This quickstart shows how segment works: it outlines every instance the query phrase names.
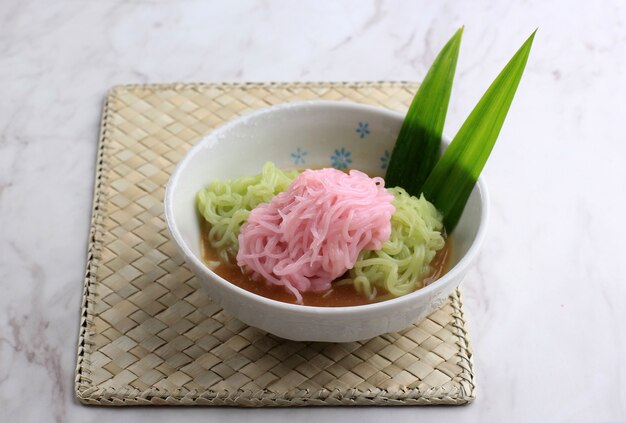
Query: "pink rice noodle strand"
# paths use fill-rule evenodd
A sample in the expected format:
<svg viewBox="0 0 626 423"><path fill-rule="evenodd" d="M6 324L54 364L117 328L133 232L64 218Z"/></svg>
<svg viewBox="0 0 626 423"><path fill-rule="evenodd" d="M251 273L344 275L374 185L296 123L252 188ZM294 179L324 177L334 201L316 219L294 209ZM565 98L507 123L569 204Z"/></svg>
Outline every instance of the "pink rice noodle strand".
<svg viewBox="0 0 626 423"><path fill-rule="evenodd" d="M395 210L392 204L393 196L385 190L383 178L371 178L361 172L353 170L348 174L332 168L318 170L307 170L300 174L287 190L274 197L269 204L261 204L252 210L239 235L239 249L236 262L256 278L262 278L270 283L285 287L301 302L303 292L320 292L330 289L332 281L353 267L361 250L378 250L391 234L391 217Z"/></svg>

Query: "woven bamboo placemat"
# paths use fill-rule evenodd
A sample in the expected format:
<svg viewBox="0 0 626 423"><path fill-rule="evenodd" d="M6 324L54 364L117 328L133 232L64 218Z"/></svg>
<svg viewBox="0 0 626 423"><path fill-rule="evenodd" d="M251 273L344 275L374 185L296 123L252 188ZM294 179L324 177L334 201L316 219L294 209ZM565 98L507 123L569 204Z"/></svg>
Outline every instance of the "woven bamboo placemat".
<svg viewBox="0 0 626 423"><path fill-rule="evenodd" d="M216 405L249 406L466 404L474 399L474 376L459 291L452 294L448 302L424 320L398 333L384 335L367 341L342 344L294 342L283 340L242 324L211 302L170 243L164 221L162 201L168 176L190 146L221 123L255 109L294 100L327 99L369 103L405 112L418 85L410 83L306 83L298 84L204 84L121 86L110 90L104 108L98 152L92 224L82 306L75 387L78 400L89 405Z"/></svg>

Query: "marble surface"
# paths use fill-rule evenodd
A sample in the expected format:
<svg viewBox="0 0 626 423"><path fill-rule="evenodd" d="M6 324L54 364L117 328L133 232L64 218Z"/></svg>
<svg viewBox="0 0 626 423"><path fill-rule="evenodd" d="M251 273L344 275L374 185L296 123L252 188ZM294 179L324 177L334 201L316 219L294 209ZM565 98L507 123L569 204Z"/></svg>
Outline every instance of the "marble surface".
<svg viewBox="0 0 626 423"><path fill-rule="evenodd" d="M626 146L626 4L618 1L541 1L508 2L484 1L250 1L228 2L136 0L85 2L73 0L2 0L0 10L0 421L167 421L176 418L192 421L307 421L340 419L455 422L500 421L600 422L626 421L626 283L625 230ZM192 81L420 80L442 43L463 23L466 27L446 132L452 135L498 71L531 31L540 27L526 72L498 143L485 170L493 205L489 232L480 259L463 286L475 356L479 398L468 407L251 410L229 409L108 409L79 406L72 396L80 302L90 211L97 133L103 95L113 84Z"/></svg>

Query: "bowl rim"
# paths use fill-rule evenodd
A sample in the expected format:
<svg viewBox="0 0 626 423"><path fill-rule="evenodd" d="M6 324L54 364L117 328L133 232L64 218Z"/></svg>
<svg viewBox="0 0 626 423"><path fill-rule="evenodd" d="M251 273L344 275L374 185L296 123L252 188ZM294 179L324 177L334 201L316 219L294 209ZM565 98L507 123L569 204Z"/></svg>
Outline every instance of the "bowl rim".
<svg viewBox="0 0 626 423"><path fill-rule="evenodd" d="M164 201L164 212L166 224L173 240L186 261L191 261L195 268L236 295L272 308L309 315L350 315L396 308L412 302L418 298L428 296L445 283L456 278L471 264L478 253L485 237L489 213L489 197L483 175L479 176L477 183L481 210L479 225L476 235L468 250L454 267L440 278L426 286L403 296L383 301L368 304L352 306L312 306L288 303L268 298L243 289L214 272L194 254L181 235L173 215L173 193L176 189L180 178L187 166L198 152L221 141L221 137L235 127L265 115L300 108L332 108L354 110L377 114L393 119L404 120L404 115L378 106L342 101L318 100L308 100L279 104L263 108L232 119L217 127L193 145L177 165L166 186ZM447 149L450 141L444 134L443 142Z"/></svg>

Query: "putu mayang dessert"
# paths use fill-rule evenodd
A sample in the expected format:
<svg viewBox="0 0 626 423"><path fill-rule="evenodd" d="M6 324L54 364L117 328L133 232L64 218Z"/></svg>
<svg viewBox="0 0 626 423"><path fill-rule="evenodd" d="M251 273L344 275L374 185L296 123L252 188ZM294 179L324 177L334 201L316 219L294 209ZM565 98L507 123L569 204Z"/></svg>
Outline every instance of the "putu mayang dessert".
<svg viewBox="0 0 626 423"><path fill-rule="evenodd" d="M335 306L364 304L408 294L444 273L448 250L441 214L423 197L409 196L404 189L398 187L387 189L383 177L371 177L357 170L345 172L333 168L298 170L281 170L269 161L258 175L214 182L197 194L198 209L204 220L203 249L207 264L218 274L241 287L273 299L307 305Z"/></svg>

